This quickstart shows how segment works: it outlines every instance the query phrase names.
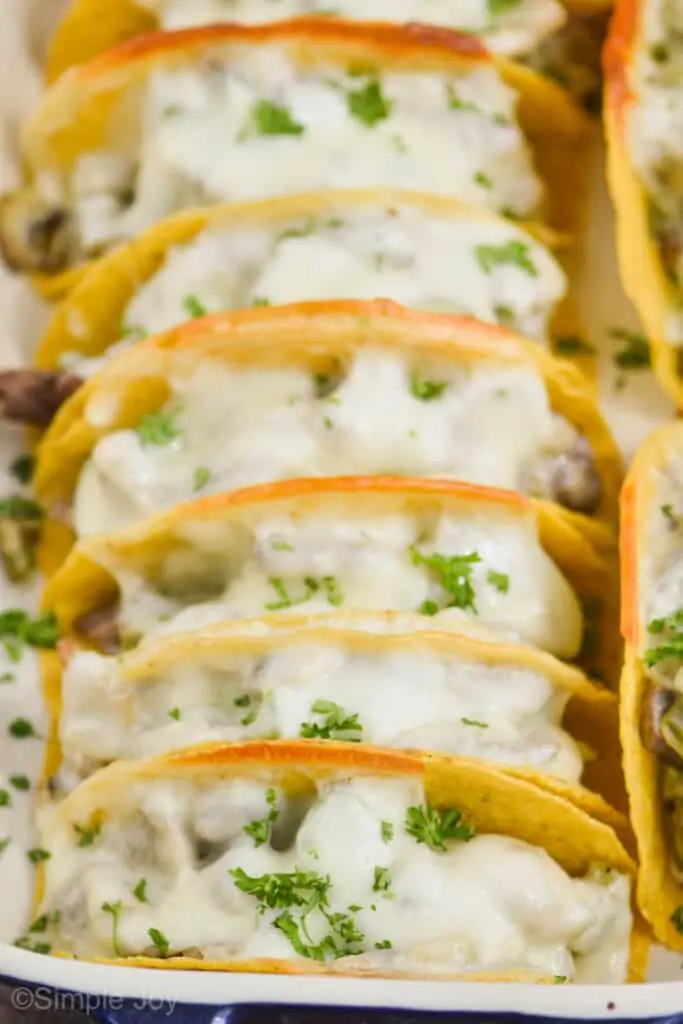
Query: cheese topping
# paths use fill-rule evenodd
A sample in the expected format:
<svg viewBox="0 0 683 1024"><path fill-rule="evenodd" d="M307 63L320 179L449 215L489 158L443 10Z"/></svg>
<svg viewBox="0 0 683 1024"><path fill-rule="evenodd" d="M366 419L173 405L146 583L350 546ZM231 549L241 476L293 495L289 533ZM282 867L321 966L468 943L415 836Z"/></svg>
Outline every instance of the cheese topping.
<svg viewBox="0 0 683 1024"><path fill-rule="evenodd" d="M304 15L334 16L354 20L388 21L399 24L415 22L458 29L485 36L485 44L491 51L509 54L526 54L546 35L562 26L566 20L566 11L557 0L508 0L503 5L487 0L401 0L397 2L369 3L365 0L336 0L332 8L323 0L207 0L139 0L142 6L148 7L159 14L163 28L175 29L220 22L227 19L244 23L262 23Z"/></svg>
<svg viewBox="0 0 683 1024"><path fill-rule="evenodd" d="M372 610L421 611L439 629L455 624L466 614L512 638L519 638L567 659L575 657L582 646L583 619L579 601L565 578L539 544L535 523L512 515L506 508L474 506L447 513L367 513L361 496L348 495L345 509L335 505L326 510L281 509L256 515L252 524L203 523L188 516L153 580L111 561L106 567L117 578L121 590L120 619L122 634L136 637L189 630L217 621L254 617L271 611L307 614Z"/></svg>
<svg viewBox="0 0 683 1024"><path fill-rule="evenodd" d="M200 634L193 654L173 665L146 672L143 678L127 678L124 661L90 652L74 655L64 673L62 710L59 725L64 767L81 779L110 761L156 754L207 741L238 741L257 738L335 739L392 747L426 749L535 768L541 772L578 784L583 766L578 746L560 724L570 691L559 689L543 673L511 663L494 663L430 647L428 637L419 645L355 649L352 644L323 629L322 634L282 635L277 645L254 653L209 653Z"/></svg>
<svg viewBox="0 0 683 1024"><path fill-rule="evenodd" d="M56 948L81 956L184 955L216 961L269 957L308 964L325 961L341 970L417 971L440 974L482 969L513 970L526 968L580 982L624 982L628 958L631 920L628 878L596 866L586 877L573 879L543 850L505 835L476 835L455 809L446 814L427 807L419 780L341 776L319 784L316 796L292 799L266 780L175 779L134 779L110 793L101 823L79 822L60 814L45 841L53 856L46 862L46 937Z"/></svg>
<svg viewBox="0 0 683 1024"><path fill-rule="evenodd" d="M566 276L550 252L528 234L509 223L461 215L439 217L407 204L377 204L356 207L337 204L318 216L241 229L217 225L206 230L190 243L172 248L159 272L141 287L122 314L122 339L116 344L117 351L144 336L163 332L195 315L245 307L337 298L373 299L381 296L426 311L463 313L488 322L497 322L524 336L547 344L549 320L566 291ZM100 369L104 358L87 359L68 354L63 363L83 378Z"/></svg>
<svg viewBox="0 0 683 1024"><path fill-rule="evenodd" d="M629 110L627 126L630 156L648 192L650 209L650 229L657 244L665 272L679 290L683 279L683 146L683 119L680 101L680 88L683 75L683 49L680 35L683 24L683 10L677 0L647 0L639 8L641 38L630 71L632 77L634 104ZM683 311L680 298L669 314L666 339L671 345L683 346Z"/></svg>
<svg viewBox="0 0 683 1024"><path fill-rule="evenodd" d="M516 95L490 66L463 67L459 73L365 70L320 64L297 68L282 45L230 46L182 67L154 70L140 99L144 129L135 159L94 152L80 159L69 184L83 247L91 253L138 233L148 225L181 208L326 188L396 187L450 195L522 218L532 219L540 210L544 194L527 143L515 119Z"/></svg>
<svg viewBox="0 0 683 1024"><path fill-rule="evenodd" d="M75 499L75 526L80 535L114 530L198 494L202 496L284 478L368 474L393 474L456 479L564 499L563 471L576 457L581 474L596 478L591 452L573 427L551 411L544 381L531 367L499 363L490 358L476 363L416 362L417 352L374 348L369 343L327 375L313 375L308 369L229 366L206 359L189 366L182 351L169 357L170 399L162 410L146 415L136 429L117 430L99 439L81 473ZM101 401L96 397L85 410L86 419L100 423Z"/></svg>

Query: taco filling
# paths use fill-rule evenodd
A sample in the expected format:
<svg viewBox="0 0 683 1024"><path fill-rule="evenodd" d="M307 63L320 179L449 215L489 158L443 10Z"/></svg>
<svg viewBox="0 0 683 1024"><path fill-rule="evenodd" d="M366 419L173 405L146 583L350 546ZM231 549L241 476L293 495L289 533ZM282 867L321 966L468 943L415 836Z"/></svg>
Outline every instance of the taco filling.
<svg viewBox="0 0 683 1024"><path fill-rule="evenodd" d="M448 974L488 969L497 971L530 969L542 975L581 982L623 982L626 976L631 924L628 877L596 864L580 877L573 878L542 849L506 835L480 834L457 809L428 806L420 779L340 776L317 782L316 792L291 797L278 784L257 778L197 779L175 775L132 779L110 795L97 820L59 821L47 867L47 887L43 907L46 943L83 957L183 957L220 963L262 959L305 965L334 964L338 970Z"/></svg>

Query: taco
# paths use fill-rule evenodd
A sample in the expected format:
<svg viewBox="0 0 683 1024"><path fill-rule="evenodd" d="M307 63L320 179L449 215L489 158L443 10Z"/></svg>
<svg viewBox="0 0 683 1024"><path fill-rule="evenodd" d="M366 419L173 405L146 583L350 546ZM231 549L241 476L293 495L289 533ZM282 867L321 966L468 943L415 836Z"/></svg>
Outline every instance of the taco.
<svg viewBox="0 0 683 1024"><path fill-rule="evenodd" d="M429 617L409 613L339 614L335 616L271 616L165 636L121 656L106 656L93 651L78 651L68 660L60 691L47 695L54 712L51 793L71 788L111 761L154 755L202 742L282 738L333 739L393 748L426 750L496 761L515 774L548 788L616 827L624 828L627 820L605 801L623 803L615 695L589 681L582 673L533 648L509 641L467 620L450 633L432 627Z"/></svg>
<svg viewBox="0 0 683 1024"><path fill-rule="evenodd" d="M619 660L612 568L553 506L489 488L435 481L388 478L345 478L289 481L206 498L173 509L123 533L83 540L47 584L43 604L57 616L68 649L71 640L114 654L155 636L173 634L224 620L254 618L270 612L324 614L352 611L410 611L428 617L432 628L447 629L467 618L568 660L579 659L589 671L609 678Z"/></svg>
<svg viewBox="0 0 683 1024"><path fill-rule="evenodd" d="M330 742L259 742L204 745L154 759L110 765L77 788L59 807L44 829L40 840L51 856L40 865L40 917L45 944L56 953L134 966L306 974L331 973L487 980L544 980L610 983L641 979L647 947L633 927L629 888L634 865L612 830L563 799L479 761Z"/></svg>
<svg viewBox="0 0 683 1024"><path fill-rule="evenodd" d="M85 263L179 209L330 187L401 187L454 196L518 218L545 218L559 230L577 230L581 217L588 123L560 86L504 59L491 57L472 36L418 26L357 25L312 18L261 26L222 25L147 36L126 44L65 75L49 90L23 135L23 154L28 176L26 189L5 195L0 206L0 239L6 260L14 269L42 273L47 295L64 294Z"/></svg>
<svg viewBox="0 0 683 1024"><path fill-rule="evenodd" d="M199 319L167 333L141 342L112 359L60 409L40 447L34 482L39 499L53 517L70 515L77 535L114 530L189 498L282 478L389 473L460 479L518 490L556 500L598 546L609 546L620 478L620 460L611 436L577 370L502 329L469 318L412 312L392 303L340 301L255 309Z"/></svg>
<svg viewBox="0 0 683 1024"><path fill-rule="evenodd" d="M626 781L631 805L632 824L639 847L642 868L638 884L638 900L644 916L649 920L660 942L683 951L683 747L680 739L683 704L679 694L683 646L683 572L681 556L683 549L683 482L679 471L683 424L675 423L654 432L638 452L628 476L622 499L622 630L627 647L621 687L621 730Z"/></svg>
<svg viewBox="0 0 683 1024"><path fill-rule="evenodd" d="M626 292L635 305L651 345L653 369L665 391L680 405L683 398L680 351L683 344L683 220L680 213L680 170L683 160L679 145L677 70L680 63L680 38L675 22L666 21L663 7L640 0L617 0L604 55L605 91L605 125L608 142L608 180L616 215L616 240L621 276Z"/></svg>
<svg viewBox="0 0 683 1024"><path fill-rule="evenodd" d="M450 198L391 190L333 191L215 207L173 215L98 261L58 306L37 349L36 364L41 371L67 368L85 377L97 369L104 354L170 328L199 314L304 300L383 297L426 311L463 313L488 322L496 322L575 360L590 373L594 367L590 347L581 340L575 312L566 299L567 284L564 270L550 250L559 250L560 261L571 251L567 239L537 225L519 225Z"/></svg>

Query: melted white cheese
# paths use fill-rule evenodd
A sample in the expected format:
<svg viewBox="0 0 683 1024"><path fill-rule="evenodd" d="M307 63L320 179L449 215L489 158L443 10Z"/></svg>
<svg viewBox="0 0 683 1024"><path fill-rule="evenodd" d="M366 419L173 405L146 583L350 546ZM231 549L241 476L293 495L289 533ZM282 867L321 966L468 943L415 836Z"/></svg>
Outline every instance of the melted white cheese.
<svg viewBox="0 0 683 1024"><path fill-rule="evenodd" d="M535 526L503 511L483 507L432 516L425 522L417 515L369 515L359 508L352 511L337 509L334 516L298 510L264 513L251 528L238 527L235 531L186 519L182 529L186 546L169 553L154 583L129 569L122 571L114 564L107 565L121 587L121 623L125 632L145 635L183 631L219 621L252 617L271 611L311 614L344 611L382 610L417 611L427 602L437 628L457 627L464 614L512 638L519 638L564 658L576 657L582 643L583 619L577 595L539 544ZM459 598L461 607L447 607L457 600L443 589L439 572L415 560L413 550L447 556L478 554L481 561L468 565L475 608L465 595Z"/></svg>
<svg viewBox="0 0 683 1024"><path fill-rule="evenodd" d="M381 746L428 749L531 767L573 783L580 780L583 764L577 745L560 725L568 695L540 673L514 664L493 664L430 650L429 640L415 650L381 648L375 653L363 652L332 638L300 639L289 637L280 650L253 654L207 655L199 648L192 658L133 682L124 678L119 659L81 651L71 660L64 674L62 710L59 729L65 768L73 768L82 778L110 760L135 758L208 741L238 741L253 738L339 738ZM342 722L356 716L349 729L330 727L320 701L339 706Z"/></svg>
<svg viewBox="0 0 683 1024"><path fill-rule="evenodd" d="M229 20L247 23L261 23L303 15L329 15L356 20L390 21L396 23L416 22L454 28L484 35L487 47L495 52L522 54L529 52L546 34L560 27L566 21L566 13L562 5L554 0L521 0L503 7L500 12L487 0L396 0L374 3L363 0L271 0L140 0L140 4L158 13L165 28L174 29Z"/></svg>
<svg viewBox="0 0 683 1024"><path fill-rule="evenodd" d="M185 207L327 188L397 187L451 195L526 219L540 212L544 193L525 138L515 119L516 94L504 84L492 66L476 66L448 76L442 72L388 72L377 77L352 73L331 64L296 68L282 46L232 46L186 67L159 69L152 73L141 101L143 129L137 161L128 164L102 151L80 159L71 177L70 194L86 251L132 236L169 213ZM484 173L488 187L480 185Z"/></svg>
<svg viewBox="0 0 683 1024"><path fill-rule="evenodd" d="M111 795L101 831L91 846L81 847L73 822L61 817L44 839L53 856L46 863L46 889L42 912L60 915L47 934L55 947L81 956L154 953L149 929L157 929L172 954L194 949L210 960L270 956L290 960L304 959L285 932L275 925L284 908L258 913L259 899L237 887L234 870L252 877L275 873L308 872L330 880L325 892L327 915L318 908L309 913L304 931L299 907L289 907L291 927L305 945L317 945L334 932L328 914L344 914L357 933L352 946L337 933L340 969L416 970L429 973L528 968L577 981L618 982L625 981L631 923L628 879L613 872L591 871L586 878L573 879L541 849L503 835L479 835L469 841L449 840L443 853L419 844L406 830L409 808L425 805L419 781L358 777L321 783L305 809L263 781L139 781ZM257 836L243 830L253 822L265 822L272 811L276 820L257 846ZM146 903L133 894L144 878ZM120 906L116 923L103 906Z"/></svg>
<svg viewBox="0 0 683 1024"><path fill-rule="evenodd" d="M568 451L580 440L574 428L553 414L544 382L531 367L485 362L455 365L446 362L415 365L412 351L384 351L369 344L349 359L342 378L331 393L320 396L315 377L303 369L246 368L204 361L190 370L168 368L173 393L162 413L176 434L151 444L142 430L127 429L105 434L96 444L81 473L75 497L74 521L79 535L115 530L186 499L286 478L365 474L393 474L456 479L536 494L552 494L552 467L561 451ZM101 403L98 397L86 408L86 418L100 417Z"/></svg>
<svg viewBox="0 0 683 1024"><path fill-rule="evenodd" d="M522 230L506 222L463 216L437 217L408 204L378 205L353 207L337 204L316 218L301 218L268 226L234 230L216 224L190 243L171 249L161 269L142 286L122 313L123 339L116 344L117 351L143 336L162 332L188 319L188 308L209 313L257 305L340 298L388 298L413 308L437 312L460 312L488 322L498 322L531 339L547 343L550 316L567 291L565 274L549 251ZM84 378L96 372L107 357L79 358L67 353L64 364ZM504 257L520 245L518 260ZM492 251L501 257L497 260L489 258Z"/></svg>

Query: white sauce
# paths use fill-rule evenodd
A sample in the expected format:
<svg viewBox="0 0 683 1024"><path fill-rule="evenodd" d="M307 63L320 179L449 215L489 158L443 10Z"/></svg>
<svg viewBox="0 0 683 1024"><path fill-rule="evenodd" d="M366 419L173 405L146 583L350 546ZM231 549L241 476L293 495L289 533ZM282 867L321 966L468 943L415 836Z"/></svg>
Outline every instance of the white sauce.
<svg viewBox="0 0 683 1024"><path fill-rule="evenodd" d="M141 5L159 13L163 27L174 29L229 20L247 23L263 23L295 16L313 14L330 15L357 20L390 21L395 23L416 22L454 28L485 35L487 47L495 52L518 54L527 53L547 34L563 25L566 20L566 11L556 0L520 0L498 13L487 0L394 0L382 3L370 3L366 0L334 0L331 4L323 0L141 0Z"/></svg>
<svg viewBox="0 0 683 1024"><path fill-rule="evenodd" d="M53 856L46 864L47 883L43 911L62 915L49 934L56 947L84 956L113 954L113 917L101 908L121 901L116 944L124 956L150 950L149 928L158 929L172 953L198 947L208 959L267 957L301 959L283 931L273 926L282 909L257 913L258 899L238 889L230 872L239 868L250 876L298 870L331 877L327 897L330 913L348 914L362 936L352 949L362 955L336 961L340 969L420 970L427 973L528 968L577 981L620 982L625 980L631 922L628 879L613 872L591 871L586 878L573 879L541 849L502 835L479 835L467 842L451 840L443 853L419 844L404 830L408 808L423 805L424 797L418 781L359 777L322 783L299 825L297 810L275 787L268 802L266 781L140 781L120 787L107 803L107 819L93 845L81 848L72 823L78 824L78 800L67 801L46 840ZM267 841L259 846L242 828L265 818L275 804L277 849ZM308 916L306 943L317 944L332 930L328 919L317 909ZM142 877L146 880L146 903L132 894ZM382 821L393 826L392 838L382 838ZM282 850L282 838L294 832L294 844ZM300 929L299 910L289 910ZM201 848L207 861L196 860Z"/></svg>
<svg viewBox="0 0 683 1024"><path fill-rule="evenodd" d="M137 175L132 164L109 153L94 153L80 159L70 181L70 199L74 202L83 245L88 250L131 236L162 217L184 207L327 188L397 187L451 195L526 219L539 213L543 198L543 187L533 168L532 154L515 119L516 94L502 82L493 66L479 66L448 76L441 72L389 72L377 77L351 74L333 65L297 69L283 48L272 45L235 46L184 67L154 71L141 101L143 128ZM121 197L134 185L133 202ZM485 172L490 188L477 183Z"/></svg>
<svg viewBox="0 0 683 1024"><path fill-rule="evenodd" d="M276 610L307 614L371 610L418 611L426 600L441 609L431 620L439 629L476 614L471 606L464 609L446 607L453 599L443 590L438 573L423 564L415 564L411 549L448 556L477 553L482 561L469 565L478 621L512 638L521 639L565 658L575 658L582 644L583 616L575 593L538 542L535 525L497 509L482 507L426 517L402 513L373 515L363 511L361 497L349 496L347 512L337 507L329 517L323 512L286 511L263 513L252 527L217 528L188 519L183 526L183 547L169 552L155 584L128 568L123 571L112 561L106 566L118 580L121 590L121 621L124 631L144 635L184 631L222 620L248 618ZM491 571L507 578L505 592L489 580ZM292 605L287 605L273 580L279 580ZM305 579L313 579L318 588L314 592Z"/></svg>
<svg viewBox="0 0 683 1024"><path fill-rule="evenodd" d="M507 222L460 216L438 218L408 204L383 206L379 203L355 208L337 204L316 218L300 218L258 228L232 230L219 224L204 231L193 242L171 249L161 269L137 292L120 316L126 337L116 345L117 352L141 336L163 332L188 319L188 303L208 313L257 305L340 298L388 298L410 307L431 311L464 313L488 322L500 322L522 335L547 344L550 317L566 291L566 278L559 264L547 249L523 231ZM100 368L106 357L82 358L69 353L63 362L81 376L90 376ZM513 245L523 246L524 261L485 259L492 248L504 254Z"/></svg>
<svg viewBox="0 0 683 1024"><path fill-rule="evenodd" d="M552 493L552 463L559 453L570 450L579 439L575 429L552 413L544 381L531 367L498 364L490 359L469 365L440 362L415 364L413 352L374 349L370 343L348 360L342 380L330 394L320 397L312 373L302 370L231 367L206 360L189 369L181 351L176 366L167 366L173 392L165 409L177 434L163 444L149 443L139 431L128 429L105 434L95 446L80 475L74 502L74 522L79 535L112 531L198 494L202 496L278 479L359 474L393 474L456 479L542 495ZM435 382L440 390L427 400L416 396L424 382ZM101 401L96 397L85 410L86 420L101 416Z"/></svg>
<svg viewBox="0 0 683 1024"><path fill-rule="evenodd" d="M339 738L381 746L426 749L532 767L570 782L579 782L583 766L578 746L560 724L569 694L540 673L511 663L496 664L430 649L429 638L413 649L378 648L375 654L361 651L325 632L319 637L283 636L281 649L251 654L206 654L204 647L174 666L147 673L142 680L128 680L120 659L83 651L74 656L64 674L60 736L65 767L82 778L110 760L145 756L208 741L238 741L254 738ZM330 713L313 709L317 701L331 702L343 709L343 721L354 715L360 728L320 732Z"/></svg>

